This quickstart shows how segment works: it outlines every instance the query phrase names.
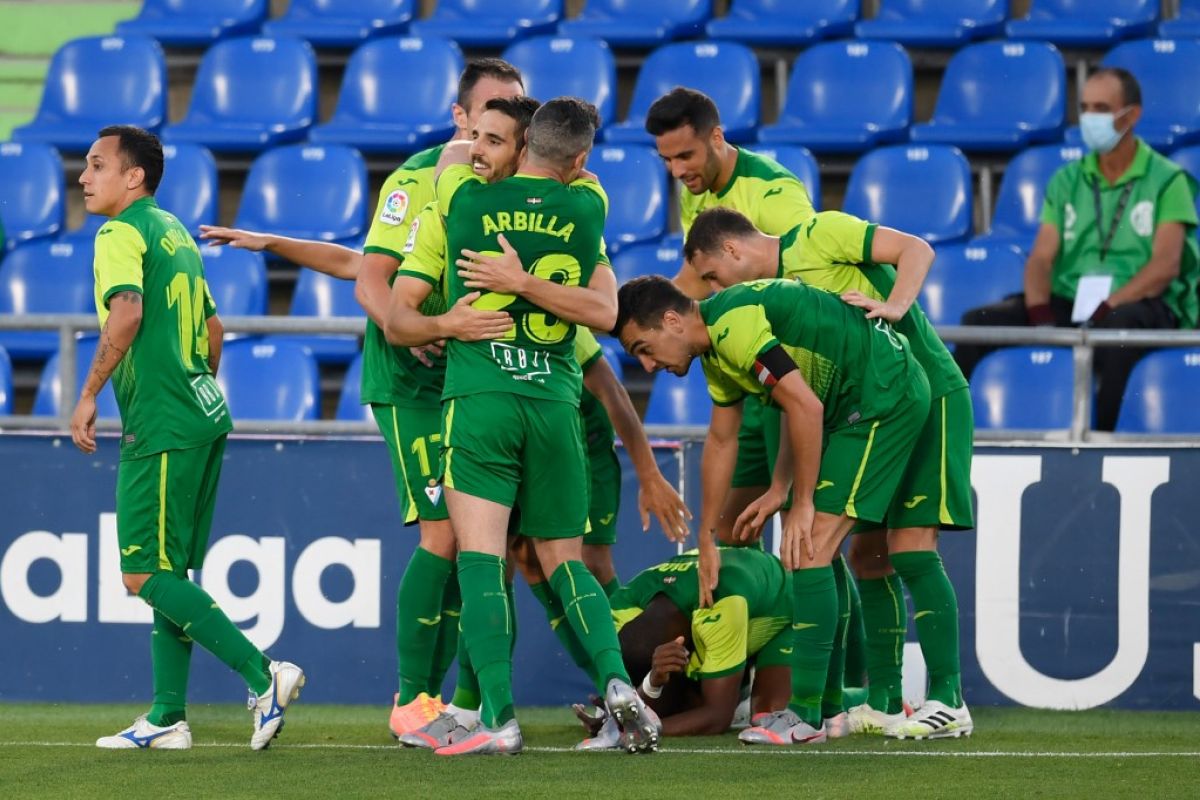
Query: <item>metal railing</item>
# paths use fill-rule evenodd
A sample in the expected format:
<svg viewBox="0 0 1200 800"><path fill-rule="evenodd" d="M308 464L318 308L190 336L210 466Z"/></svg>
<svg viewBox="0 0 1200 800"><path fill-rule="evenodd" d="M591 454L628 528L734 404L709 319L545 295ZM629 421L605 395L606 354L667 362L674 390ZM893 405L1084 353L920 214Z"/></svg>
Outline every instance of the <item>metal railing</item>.
<svg viewBox="0 0 1200 800"><path fill-rule="evenodd" d="M1184 435L1155 436L1104 433L1090 430L1092 411L1092 371L1094 351L1097 347L1129 346L1159 348L1200 346L1200 330L1104 330L1060 328L941 326L936 329L946 342L998 346L1041 346L1070 347L1073 351L1073 406L1071 427L1066 431L977 430L977 442L1159 442L1163 441L1199 443L1200 436ZM74 403L76 388L77 332L95 332L98 324L94 315L0 315L0 331L58 331L59 343L59 378L61 391L59 416L0 416L0 430L34 430L67 432ZM221 318L227 334L322 334L363 335L366 320L356 317L326 318L253 316ZM235 432L254 435L333 435L356 436L377 434L376 426L370 421L355 422L328 420L298 422L289 421L235 420ZM705 426L647 426L648 433L653 437L687 439L704 438ZM117 420L99 420L100 430L120 430Z"/></svg>

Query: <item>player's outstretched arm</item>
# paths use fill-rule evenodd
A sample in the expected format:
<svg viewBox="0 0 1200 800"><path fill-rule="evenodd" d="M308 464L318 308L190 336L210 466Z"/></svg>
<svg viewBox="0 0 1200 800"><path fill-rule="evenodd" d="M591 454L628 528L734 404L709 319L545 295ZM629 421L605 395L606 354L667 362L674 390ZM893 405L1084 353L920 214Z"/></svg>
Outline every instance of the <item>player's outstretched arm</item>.
<svg viewBox="0 0 1200 800"><path fill-rule="evenodd" d="M872 239L871 259L878 264L894 264L896 268L896 280L886 300L882 302L867 297L859 292L848 292L842 296L846 302L867 310L866 319L882 318L894 323L900 320L916 301L934 258L934 252L931 246L920 237L883 226L878 226Z"/></svg>
<svg viewBox="0 0 1200 800"><path fill-rule="evenodd" d="M702 453L701 466L701 480L702 494L699 530L699 557L698 572L701 606L711 606L720 568L720 557L716 542L716 533L722 508L732 480L738 449L737 434L742 420L742 407L740 403L729 406L714 406Z"/></svg>
<svg viewBox="0 0 1200 800"><path fill-rule="evenodd" d="M102 329L99 342L71 420L71 431L74 444L85 453L94 453L96 449L95 433L96 411L96 398L130 348L141 324L143 309L141 292L128 290L115 293L108 299L109 315Z"/></svg>
<svg viewBox="0 0 1200 800"><path fill-rule="evenodd" d="M648 530L651 514L655 516L668 539L674 542L683 542L689 534L687 522L691 519L691 514L680 496L659 470L644 429L628 394L605 358L598 358L588 368L583 377L585 386L604 406L615 430L629 454L639 481L639 510L644 531Z"/></svg>
<svg viewBox="0 0 1200 800"><path fill-rule="evenodd" d="M201 240L213 245L228 245L236 248L259 252L264 250L298 265L344 280L353 280L357 277L362 256L359 251L332 243L307 240L219 226L201 225Z"/></svg>
<svg viewBox="0 0 1200 800"><path fill-rule="evenodd" d="M497 240L503 252L499 255L487 255L464 249L455 263L466 287L500 293L520 295L530 302L564 320L598 330L611 330L616 323L617 309L617 290L615 276L607 265L597 265L587 286L566 286L537 276L525 271L518 253L501 233Z"/></svg>

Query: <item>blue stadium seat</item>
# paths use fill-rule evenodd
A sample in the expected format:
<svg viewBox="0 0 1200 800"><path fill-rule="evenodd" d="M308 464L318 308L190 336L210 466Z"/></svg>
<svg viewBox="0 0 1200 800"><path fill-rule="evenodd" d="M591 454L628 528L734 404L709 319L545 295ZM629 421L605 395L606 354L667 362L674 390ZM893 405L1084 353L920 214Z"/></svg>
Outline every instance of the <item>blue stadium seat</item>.
<svg viewBox="0 0 1200 800"><path fill-rule="evenodd" d="M602 350L603 356L616 376L618 380L623 381L624 377L624 365L622 360L625 354L618 340L611 337L604 336L597 338Z"/></svg>
<svg viewBox="0 0 1200 800"><path fill-rule="evenodd" d="M955 144L969 151L990 152L1008 152L1035 143L1061 140L1065 120L1067 92L1064 61L1056 48L1049 43L996 41L968 45L954 55L945 69L932 121L912 126L911 141Z"/></svg>
<svg viewBox="0 0 1200 800"><path fill-rule="evenodd" d="M355 282L332 277L306 268L300 271L291 302L290 315L294 317L365 317L365 312L355 298ZM309 349L318 362L346 363L352 360L358 351L358 337L353 335L291 335L277 338L301 344Z"/></svg>
<svg viewBox="0 0 1200 800"><path fill-rule="evenodd" d="M944 245L937 248L935 259L923 285L920 302L930 321L936 325L959 325L964 312L973 308L997 302L1009 295L1022 291L1025 257L1015 246L1000 244L971 244Z"/></svg>
<svg viewBox="0 0 1200 800"><path fill-rule="evenodd" d="M0 314L73 313L95 313L93 290L93 250L91 241L61 242L43 240L19 244L0 264ZM0 343L12 357L19 359L44 359L58 349L58 333L54 331L0 331Z"/></svg>
<svg viewBox="0 0 1200 800"><path fill-rule="evenodd" d="M337 106L330 121L312 128L309 137L312 142L353 145L365 152L414 152L444 141L452 135L455 129L450 109L457 96L457 83L464 66L463 56L457 45L447 39L396 37L370 41L358 48L351 57L345 71ZM398 81L394 76L406 76Z"/></svg>
<svg viewBox="0 0 1200 800"><path fill-rule="evenodd" d="M35 396L31 412L33 416L58 416L62 401L62 387L59 372L59 353L55 352L44 365ZM89 333L76 335L76 362L75 377L76 385L67 400L73 408L81 390L89 368L94 357L99 337L97 333ZM97 397L97 415L99 419L119 419L120 415L111 380L110 379Z"/></svg>
<svg viewBox="0 0 1200 800"><path fill-rule="evenodd" d="M861 38L894 41L912 47L954 48L972 41L1002 35L1009 5L1008 0L881 0L878 12L874 18L860 21L855 27L855 34Z"/></svg>
<svg viewBox="0 0 1200 800"><path fill-rule="evenodd" d="M291 0L284 15L263 25L263 35L274 37L288 36L304 39L318 47L355 47L368 37L395 35L403 33L413 18L417 0Z"/></svg>
<svg viewBox="0 0 1200 800"><path fill-rule="evenodd" d="M1008 347L992 352L980 361L972 376L970 390L974 407L976 429L1047 430L1066 429L1070 427L1073 407L1073 361L1071 349L1066 347Z"/></svg>
<svg viewBox="0 0 1200 800"><path fill-rule="evenodd" d="M1171 154L1170 159L1182 167L1196 180L1200 181L1200 145L1196 145L1189 147L1180 149ZM1197 208L1200 209L1200 197L1197 197Z"/></svg>
<svg viewBox="0 0 1200 800"><path fill-rule="evenodd" d="M732 40L759 46L796 46L824 39L850 34L860 10L860 0L823 0L819 2L798 2L794 0L733 0L727 16L714 19L707 24L706 31L709 38Z"/></svg>
<svg viewBox="0 0 1200 800"><path fill-rule="evenodd" d="M63 241L75 244L92 242L99 230L108 219L100 215L86 214L80 227L62 233L58 238Z"/></svg>
<svg viewBox="0 0 1200 800"><path fill-rule="evenodd" d="M1172 348L1149 353L1141 359L1132 372L1127 383L1115 430L1124 433L1187 434L1200 433L1200 406L1195 402L1200 393L1200 348Z"/></svg>
<svg viewBox="0 0 1200 800"><path fill-rule="evenodd" d="M660 371L655 374L644 422L648 425L707 425L710 420L712 406L702 368L697 358L692 364L688 374L681 378L665 371Z"/></svg>
<svg viewBox="0 0 1200 800"><path fill-rule="evenodd" d="M192 142L205 145L215 152L256 152L270 146L302 139L315 120L317 109L317 75L315 55L310 45L303 40L248 37L219 42L204 54L195 79L189 110L184 120L163 129L163 140L172 143Z"/></svg>
<svg viewBox="0 0 1200 800"><path fill-rule="evenodd" d="M13 141L46 143L73 152L87 152L101 128L118 122L132 124L155 131L164 124L167 108L167 77L164 55L158 42L138 35L125 38L109 36L82 38L67 42L52 56L37 114L31 123L13 129Z"/></svg>
<svg viewBox="0 0 1200 800"><path fill-rule="evenodd" d="M13 390L13 379L11 362L7 353L4 349L0 347L0 417L12 414Z"/></svg>
<svg viewBox="0 0 1200 800"><path fill-rule="evenodd" d="M989 232L976 238L972 243L1013 244L1026 252L1030 250L1040 224L1040 216L1046 188L1050 179L1059 168L1082 157L1084 152L1081 148L1062 145L1043 145L1029 148L1017 154L1008 162L1001 181Z"/></svg>
<svg viewBox="0 0 1200 800"><path fill-rule="evenodd" d="M772 146L763 144L749 148L754 152L772 159L791 172L802 182L807 190L815 210L821 210L821 186L819 166L813 154L805 147L788 145Z"/></svg>
<svg viewBox="0 0 1200 800"><path fill-rule="evenodd" d="M302 345L269 337L258 339L243 339L227 342L223 350L217 381L225 395L233 420L268 420L301 421L318 419L319 410L319 380L317 364L311 353Z"/></svg>
<svg viewBox="0 0 1200 800"><path fill-rule="evenodd" d="M517 39L533 35L553 33L563 14L563 0L439 0L431 17L413 23L411 29L412 35L424 37L437 36L455 40L465 47L502 47Z"/></svg>
<svg viewBox="0 0 1200 800"><path fill-rule="evenodd" d="M1014 39L1038 39L1075 47L1100 47L1110 45L1120 40L1151 35L1158 19L1160 0L1032 0L1028 16L1008 22L1006 28L1008 37Z"/></svg>
<svg viewBox="0 0 1200 800"><path fill-rule="evenodd" d="M268 281L265 261L261 253L225 246L206 246L201 247L206 280L219 314L226 316L257 316L267 314L267 285Z"/></svg>
<svg viewBox="0 0 1200 800"><path fill-rule="evenodd" d="M560 35L575 37L585 36L599 38L618 48L649 48L676 39L698 36L703 32L705 23L712 14L712 0L588 0L582 12L577 18L560 23L557 30Z"/></svg>
<svg viewBox="0 0 1200 800"><path fill-rule="evenodd" d="M1143 40L1124 43L1110 50L1100 63L1106 67L1123 67L1135 75L1142 89L1143 111L1141 119L1136 126L1136 133L1155 149L1164 150L1200 142L1200 82L1195 77L1200 74L1200 39L1182 40Z"/></svg>
<svg viewBox="0 0 1200 800"><path fill-rule="evenodd" d="M655 151L648 147L633 144L629 145L599 145L594 148L586 166L597 175L609 199L609 210L605 230L605 240L610 254L616 253L624 246L657 238L665 232L667 223L668 185L667 173Z"/></svg>
<svg viewBox="0 0 1200 800"><path fill-rule="evenodd" d="M907 53L898 44L885 42L840 41L815 45L798 56L792 69L785 106L777 124L762 127L759 136L761 142L800 144L818 152L859 152L884 143L904 141L912 118L913 88L913 69Z"/></svg>
<svg viewBox="0 0 1200 800"><path fill-rule="evenodd" d="M545 36L531 38L515 43L505 50L502 57L520 70L524 79L525 92L530 96L543 100L561 96L573 96L583 98L597 107L602 126L614 120L617 88L617 76L614 56L606 43L598 39Z"/></svg>
<svg viewBox="0 0 1200 800"><path fill-rule="evenodd" d="M608 127L605 132L605 142L652 142L652 137L644 130L645 118L652 103L677 86L683 85L703 92L713 100L720 112L725 137L729 142L740 143L752 141L757 127L761 100L760 68L753 51L743 45L732 42L686 42L666 45L652 52L644 61L636 79L632 101L626 120Z"/></svg>
<svg viewBox="0 0 1200 800"><path fill-rule="evenodd" d="M9 143L0 143L0 215L9 249L23 240L56 235L63 228L65 214L65 203L63 195L63 165L56 150L44 144Z"/></svg>
<svg viewBox="0 0 1200 800"><path fill-rule="evenodd" d="M144 0L142 9L136 18L118 23L116 30L121 35L142 35L151 37L169 45L205 46L221 38L256 33L268 16L269 0Z"/></svg>
<svg viewBox="0 0 1200 800"><path fill-rule="evenodd" d="M190 144L164 145L164 173L156 194L156 202L163 208L171 212L193 236L199 235L200 224L215 224L217 220L218 176L215 160L211 153L203 147Z"/></svg>
<svg viewBox="0 0 1200 800"><path fill-rule="evenodd" d="M858 161L852 171L843 202L843 210L847 213L923 237L932 244L954 243L966 239L972 231L972 188L970 170L967 160L957 148L943 145L894 145L869 152Z"/></svg>
<svg viewBox="0 0 1200 800"><path fill-rule="evenodd" d="M1178 16L1172 19L1162 21L1158 28L1158 34L1161 38L1172 39L1200 38L1200 0L1178 0Z"/></svg>
<svg viewBox="0 0 1200 800"><path fill-rule="evenodd" d="M372 421L373 417L370 405L362 405L360 396L363 356L360 352L352 360L343 378L343 386L336 410L335 419L339 421Z"/></svg>
<svg viewBox="0 0 1200 800"><path fill-rule="evenodd" d="M633 245L621 249L612 259L614 273L619 285L641 276L657 274L672 277L677 274L683 263L683 243L681 234L671 234L660 240Z"/></svg>
<svg viewBox="0 0 1200 800"><path fill-rule="evenodd" d="M320 146L292 145L271 150L259 156L253 163L242 190L241 203L235 221L235 227L270 232L299 238L352 244L365 232L367 181L365 163L356 150L338 145Z"/></svg>

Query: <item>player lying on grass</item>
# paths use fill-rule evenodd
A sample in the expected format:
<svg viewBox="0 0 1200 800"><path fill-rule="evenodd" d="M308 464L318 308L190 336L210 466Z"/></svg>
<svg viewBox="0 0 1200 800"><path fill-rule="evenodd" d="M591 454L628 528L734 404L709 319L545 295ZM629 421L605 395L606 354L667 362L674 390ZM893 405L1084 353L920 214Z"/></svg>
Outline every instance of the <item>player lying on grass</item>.
<svg viewBox="0 0 1200 800"><path fill-rule="evenodd" d="M617 333L626 349L650 372L665 368L683 376L699 356L714 406L702 457L699 568L701 604L710 606L718 579L721 556L713 537L737 456L742 401L773 403L781 408L787 420L776 471L781 488L795 487L794 501L784 521L781 554L784 566L791 571L795 640L792 664L792 696L787 709L740 734L743 741L778 744L824 742L827 736L821 706L837 623L838 599L831 561L856 520L881 523L929 410L929 384L906 339L882 319L866 320L860 310L845 304L835 295L790 280L758 281L733 286L697 304L659 275L632 280L620 288Z"/></svg>

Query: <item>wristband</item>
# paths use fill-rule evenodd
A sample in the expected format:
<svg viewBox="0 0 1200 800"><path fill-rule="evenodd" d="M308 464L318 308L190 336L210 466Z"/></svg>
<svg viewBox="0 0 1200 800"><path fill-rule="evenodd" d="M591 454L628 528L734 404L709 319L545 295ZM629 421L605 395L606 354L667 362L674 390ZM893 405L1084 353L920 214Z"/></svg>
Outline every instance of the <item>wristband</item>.
<svg viewBox="0 0 1200 800"><path fill-rule="evenodd" d="M1054 313L1049 303L1043 303L1034 305L1027 307L1027 313L1030 325L1035 326L1052 326L1056 323Z"/></svg>
<svg viewBox="0 0 1200 800"><path fill-rule="evenodd" d="M654 686L650 681L651 673L647 673L642 682L641 688L646 697L650 699L657 699L661 697L664 688L660 686Z"/></svg>

